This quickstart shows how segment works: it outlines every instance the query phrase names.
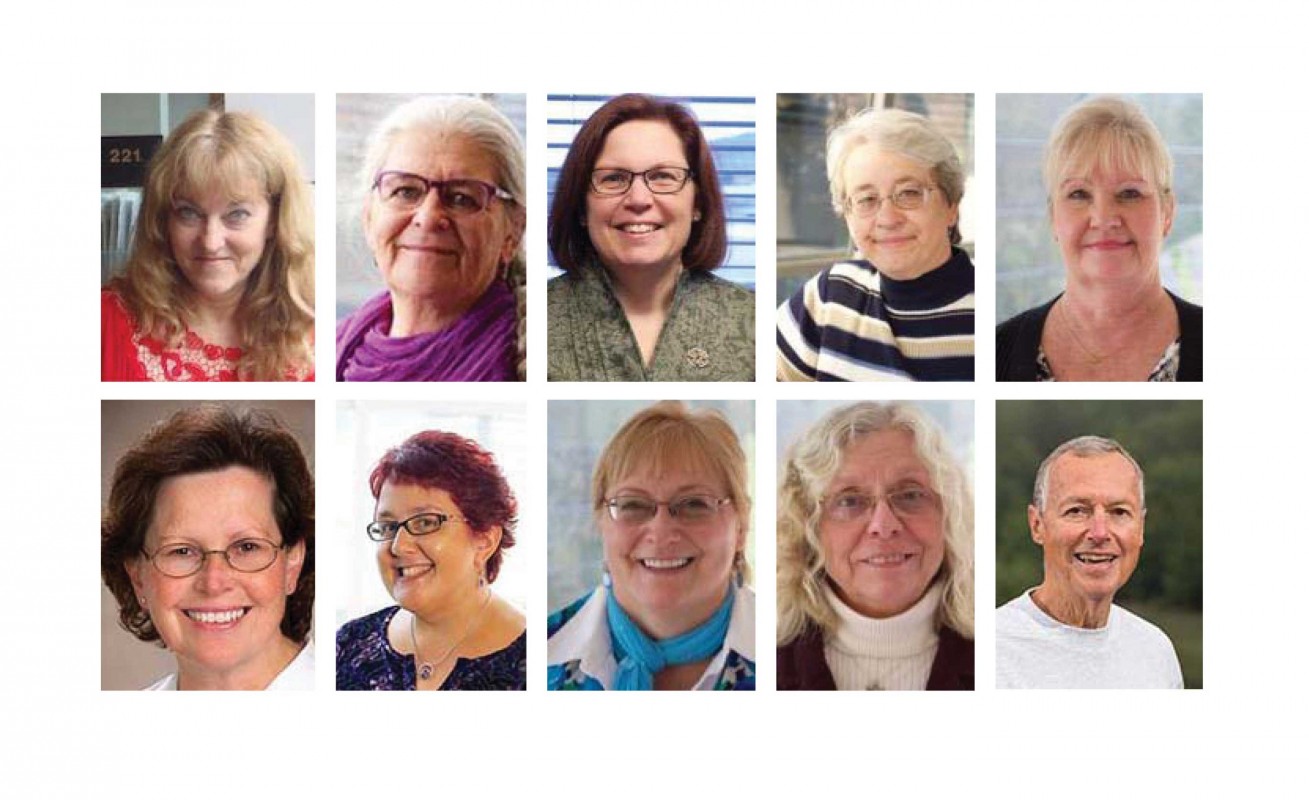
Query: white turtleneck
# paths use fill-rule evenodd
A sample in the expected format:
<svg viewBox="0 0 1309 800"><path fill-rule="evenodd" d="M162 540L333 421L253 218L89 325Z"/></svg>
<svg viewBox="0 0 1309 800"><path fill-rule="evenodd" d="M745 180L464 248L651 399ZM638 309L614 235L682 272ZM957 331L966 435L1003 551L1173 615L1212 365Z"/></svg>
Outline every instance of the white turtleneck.
<svg viewBox="0 0 1309 800"><path fill-rule="evenodd" d="M936 621L943 591L942 585L938 582L932 585L917 603L897 616L881 619L865 617L847 606L830 586L824 585L824 591L838 617L837 630L825 637L824 654L838 690L925 690L938 646Z"/></svg>

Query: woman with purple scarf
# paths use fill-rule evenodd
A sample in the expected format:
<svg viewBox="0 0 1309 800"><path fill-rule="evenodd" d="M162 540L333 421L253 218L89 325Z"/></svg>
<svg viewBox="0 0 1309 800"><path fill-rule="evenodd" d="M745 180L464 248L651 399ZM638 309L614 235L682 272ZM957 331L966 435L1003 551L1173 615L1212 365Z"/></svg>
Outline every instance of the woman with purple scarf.
<svg viewBox="0 0 1309 800"><path fill-rule="evenodd" d="M525 378L525 258L522 240L525 223L525 159L522 138L504 115L483 100L469 97L424 97L409 102L392 111L370 135L362 173L366 194L362 217L364 233L387 290L372 298L338 324L336 376L338 381L511 381Z"/></svg>

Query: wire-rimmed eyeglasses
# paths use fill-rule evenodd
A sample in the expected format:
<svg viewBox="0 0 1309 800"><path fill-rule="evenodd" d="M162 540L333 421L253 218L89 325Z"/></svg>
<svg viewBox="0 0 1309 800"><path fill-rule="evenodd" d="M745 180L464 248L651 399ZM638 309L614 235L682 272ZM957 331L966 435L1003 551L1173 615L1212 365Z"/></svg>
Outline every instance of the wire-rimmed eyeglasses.
<svg viewBox="0 0 1309 800"><path fill-rule="evenodd" d="M221 554L231 568L239 572L252 573L263 571L274 563L278 554L285 546L262 538L253 537L237 540L223 549L207 550L192 542L175 542L162 545L152 554L141 551L160 573L173 578L189 577L199 572L210 555Z"/></svg>
<svg viewBox="0 0 1309 800"><path fill-rule="evenodd" d="M620 523L633 525L642 524L651 520L657 515L659 506L667 507L669 515L675 519L690 524L705 522L716 516L722 506L732 503L730 498L719 498L709 495L693 494L676 497L667 501L660 501L641 495L620 495L606 500L605 504L612 519Z"/></svg>
<svg viewBox="0 0 1309 800"><path fill-rule="evenodd" d="M884 200L889 200L892 206L903 211L911 211L921 208L925 203L929 194L940 189L915 183L905 183L896 186L894 190L884 198L875 191L870 190L857 192L846 199L845 210L859 218L869 218L875 216L881 208Z"/></svg>

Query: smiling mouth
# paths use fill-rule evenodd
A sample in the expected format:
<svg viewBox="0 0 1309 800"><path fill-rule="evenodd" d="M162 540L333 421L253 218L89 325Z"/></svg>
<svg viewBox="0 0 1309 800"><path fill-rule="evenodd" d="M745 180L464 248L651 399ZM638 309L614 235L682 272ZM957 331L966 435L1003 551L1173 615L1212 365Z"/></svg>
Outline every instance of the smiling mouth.
<svg viewBox="0 0 1309 800"><path fill-rule="evenodd" d="M619 230L626 233L639 235L651 233L662 228L662 226L654 223L627 223L614 226Z"/></svg>
<svg viewBox="0 0 1309 800"><path fill-rule="evenodd" d="M1086 245L1087 249L1098 250L1114 250L1127 248L1131 245L1131 241L1117 241L1107 240L1096 242Z"/></svg>
<svg viewBox="0 0 1309 800"><path fill-rule="evenodd" d="M189 619L203 624L218 625L231 624L244 617L250 607L244 607L223 611L211 611L185 610L184 612Z"/></svg>
<svg viewBox="0 0 1309 800"><path fill-rule="evenodd" d="M899 553L897 554L890 554L876 555L860 560L860 563L876 567L886 567L897 566L906 563L915 556L912 554Z"/></svg>
<svg viewBox="0 0 1309 800"><path fill-rule="evenodd" d="M638 563L647 569L657 571L668 571L680 569L691 563L693 559L688 557L681 558L664 558L660 559L654 558L637 559Z"/></svg>
<svg viewBox="0 0 1309 800"><path fill-rule="evenodd" d="M1084 553L1074 555L1075 559L1084 564L1095 565L1111 563L1119 557L1111 554L1102 554Z"/></svg>
<svg viewBox="0 0 1309 800"><path fill-rule="evenodd" d="M423 564L405 565L396 567L395 571L400 578L414 578L426 574L434 569L435 565L431 563Z"/></svg>

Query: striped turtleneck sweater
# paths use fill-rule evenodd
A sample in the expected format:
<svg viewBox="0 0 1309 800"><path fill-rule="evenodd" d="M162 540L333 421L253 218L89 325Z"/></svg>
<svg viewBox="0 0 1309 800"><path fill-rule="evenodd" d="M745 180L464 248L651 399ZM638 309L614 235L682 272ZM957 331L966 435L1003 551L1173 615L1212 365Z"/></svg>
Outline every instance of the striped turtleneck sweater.
<svg viewBox="0 0 1309 800"><path fill-rule="evenodd" d="M966 252L954 247L950 258L941 266L913 280L898 281L881 274L867 261L840 262L819 274L779 308L777 332L777 378L786 381L872 381L876 380L969 381L974 380L974 268Z"/></svg>

